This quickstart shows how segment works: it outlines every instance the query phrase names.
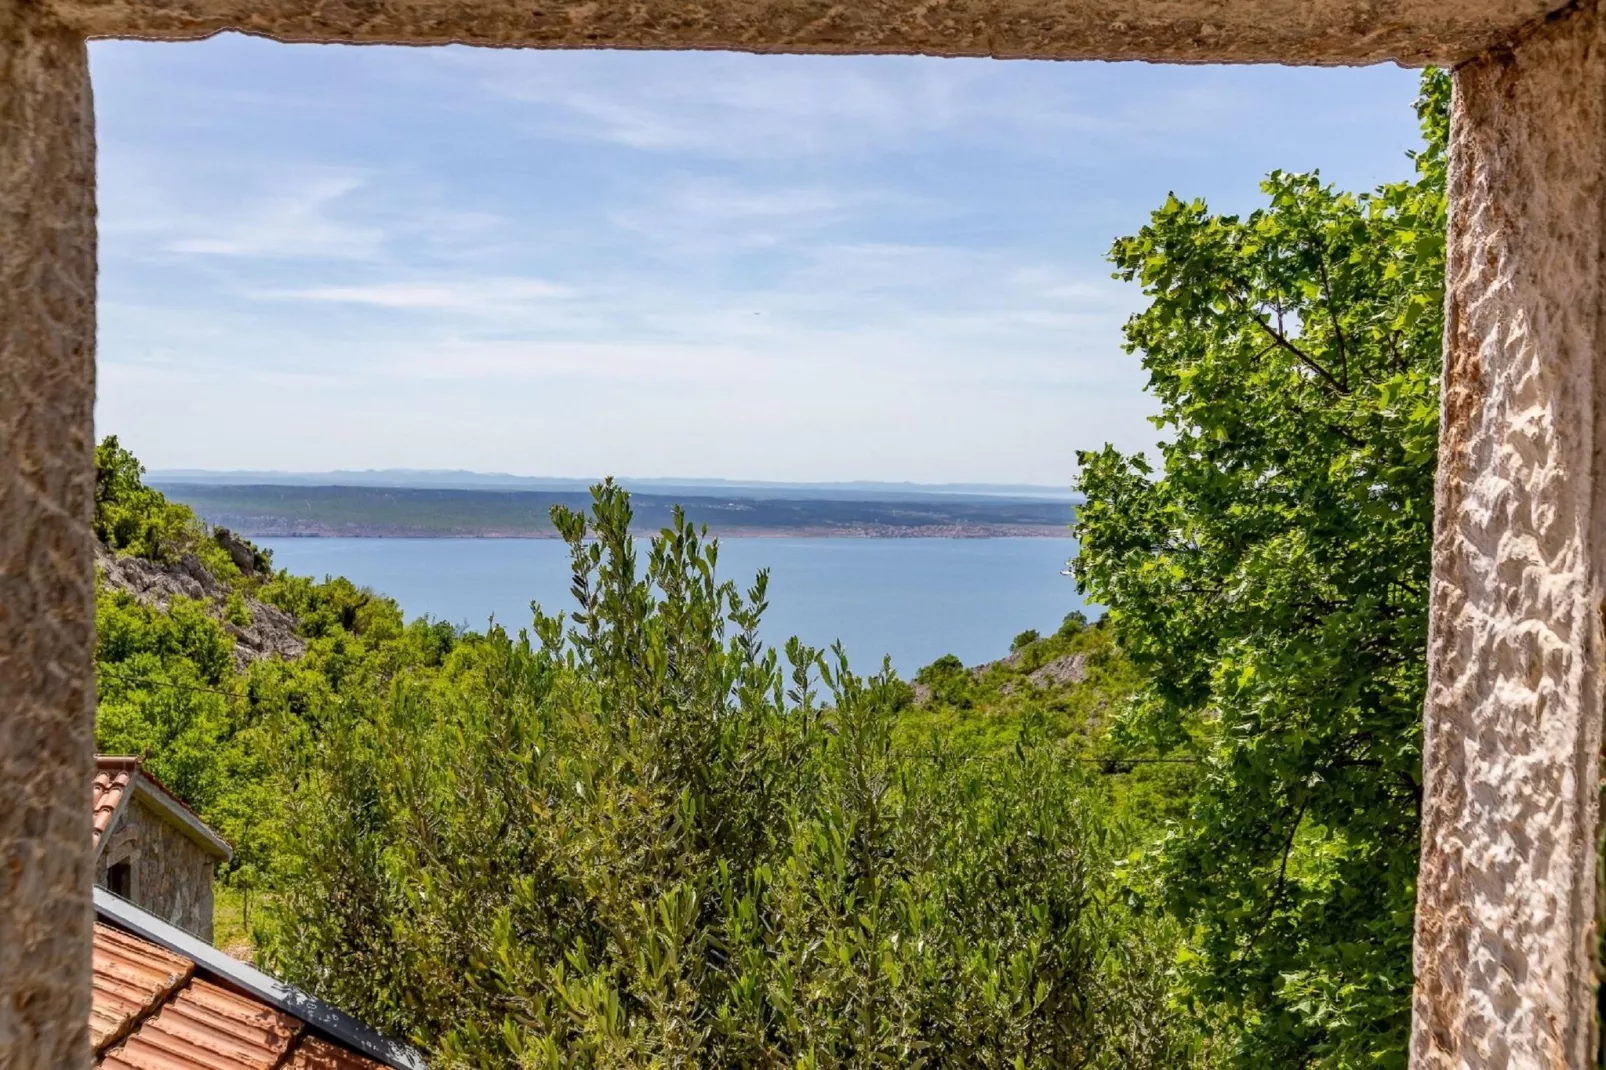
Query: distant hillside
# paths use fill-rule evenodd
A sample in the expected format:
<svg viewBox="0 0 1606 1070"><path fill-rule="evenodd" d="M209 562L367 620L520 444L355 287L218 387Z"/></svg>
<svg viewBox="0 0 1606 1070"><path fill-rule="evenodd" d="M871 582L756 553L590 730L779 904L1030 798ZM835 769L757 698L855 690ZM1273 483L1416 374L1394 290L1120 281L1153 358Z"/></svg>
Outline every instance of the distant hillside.
<svg viewBox="0 0 1606 1070"><path fill-rule="evenodd" d="M631 491L670 496L724 496L761 499L775 498L900 500L905 498L968 497L1068 501L1078 498L1068 487L1025 484L953 483L926 484L910 482L860 481L785 482L718 479L625 477L614 480ZM457 470L399 469L315 472L253 471L216 471L197 469L178 469L147 472L147 481L154 485L313 486L481 489L585 492L596 479L525 476Z"/></svg>
<svg viewBox="0 0 1606 1070"><path fill-rule="evenodd" d="M174 500L187 504L208 522L251 536L444 537L554 537L549 511L556 503L584 509L591 500L586 490L520 490L349 486L227 485L174 482L154 484ZM674 504L682 504L693 523L706 524L715 534L761 536L938 537L1065 536L1074 511L1071 503L1028 499L944 497L874 499L864 498L765 498L734 496L635 493L631 496L636 528L649 533L668 524Z"/></svg>

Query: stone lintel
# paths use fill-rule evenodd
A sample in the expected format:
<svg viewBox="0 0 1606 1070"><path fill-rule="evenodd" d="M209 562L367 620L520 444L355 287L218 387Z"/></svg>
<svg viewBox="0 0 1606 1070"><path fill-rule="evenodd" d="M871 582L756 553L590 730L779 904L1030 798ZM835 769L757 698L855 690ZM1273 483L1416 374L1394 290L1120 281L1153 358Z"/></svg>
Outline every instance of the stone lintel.
<svg viewBox="0 0 1606 1070"><path fill-rule="evenodd" d="M487 46L551 48L702 49L784 53L860 53L1074 60L1136 60L1193 63L1234 62L1338 65L1394 61L1409 66L1454 63L1512 39L1517 33L1567 5L1568 0L945 0L858 0L849 4L831 0L43 0L64 22L88 36L181 40L234 30L284 41L427 45L453 43Z"/></svg>
<svg viewBox="0 0 1606 1070"><path fill-rule="evenodd" d="M1416 927L1413 1068L1569 1067L1595 1067L1596 910L1603 659L1603 567L1606 563L1606 364L1606 21L1590 1L1506 49L1457 70L1452 128L1445 369L1430 621L1423 844Z"/></svg>

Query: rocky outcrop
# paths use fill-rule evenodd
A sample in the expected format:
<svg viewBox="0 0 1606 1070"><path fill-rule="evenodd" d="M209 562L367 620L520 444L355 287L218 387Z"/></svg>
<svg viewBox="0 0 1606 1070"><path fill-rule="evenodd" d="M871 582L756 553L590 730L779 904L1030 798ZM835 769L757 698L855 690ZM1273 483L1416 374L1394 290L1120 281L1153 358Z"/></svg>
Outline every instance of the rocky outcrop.
<svg viewBox="0 0 1606 1070"><path fill-rule="evenodd" d="M1078 653L1060 657L1045 664L1029 675L1028 680L1035 687L1042 688L1080 684L1086 679L1086 654Z"/></svg>
<svg viewBox="0 0 1606 1070"><path fill-rule="evenodd" d="M1019 650L997 660L984 663L968 668L969 672L974 679L980 680L990 671L995 668L1013 669L1019 665L1024 655L1024 650Z"/></svg>
<svg viewBox="0 0 1606 1070"><path fill-rule="evenodd" d="M294 658L305 653L305 643L298 633L296 619L280 608L246 595L241 596L251 623L242 626L228 619L227 608L232 589L210 573L195 554L185 554L176 564L166 565L135 556L117 555L98 544L95 551L96 566L102 584L113 590L126 592L145 604L167 609L176 596L204 603L235 641L234 660L239 670L265 657Z"/></svg>
<svg viewBox="0 0 1606 1070"><path fill-rule="evenodd" d="M260 574L265 576L269 572L266 559L254 546L235 535L227 527L218 527L213 530L214 541L228 553L234 565L244 575Z"/></svg>
<svg viewBox="0 0 1606 1070"><path fill-rule="evenodd" d="M1087 654L1077 653L1062 656L1045 663L1025 677L1025 682L1033 691L1082 684L1087 677ZM1017 670L1022 663L1025 651L1021 650L996 660L971 667L966 670L974 680L980 681L994 669ZM917 682L912 685L912 704L923 708L931 702L934 694L931 685ZM1012 679L1001 686L1000 693L1007 696L1016 692L1020 685L1018 680Z"/></svg>

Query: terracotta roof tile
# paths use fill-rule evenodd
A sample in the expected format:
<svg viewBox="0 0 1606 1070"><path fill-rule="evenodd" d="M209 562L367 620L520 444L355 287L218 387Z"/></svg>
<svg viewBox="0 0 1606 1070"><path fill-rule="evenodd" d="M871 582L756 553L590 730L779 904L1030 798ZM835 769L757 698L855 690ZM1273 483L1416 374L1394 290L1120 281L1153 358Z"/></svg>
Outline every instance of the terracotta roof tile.
<svg viewBox="0 0 1606 1070"><path fill-rule="evenodd" d="M113 818L133 776L138 769L141 760L135 757L97 756L97 769L93 789L93 846L98 847Z"/></svg>
<svg viewBox="0 0 1606 1070"><path fill-rule="evenodd" d="M286 1070L385 1070L381 1063L315 1037L307 1037L302 1040L285 1065Z"/></svg>
<svg viewBox="0 0 1606 1070"><path fill-rule="evenodd" d="M93 1047L98 1052L131 1030L135 1023L156 1007L176 988L190 978L196 964L162 948L103 925L97 925L94 932L92 985L93 993L90 1029Z"/></svg>
<svg viewBox="0 0 1606 1070"><path fill-rule="evenodd" d="M90 1029L98 1069L115 1070L386 1070L386 1065L343 1045L326 1032L310 1030L305 1022L256 996L203 978L213 976L193 958L131 934L103 921L95 924Z"/></svg>
<svg viewBox="0 0 1606 1070"><path fill-rule="evenodd" d="M110 1070L274 1070L304 1027L301 1022L254 999L201 980L193 980L153 1016L145 1020L124 1043L107 1054L99 1065Z"/></svg>

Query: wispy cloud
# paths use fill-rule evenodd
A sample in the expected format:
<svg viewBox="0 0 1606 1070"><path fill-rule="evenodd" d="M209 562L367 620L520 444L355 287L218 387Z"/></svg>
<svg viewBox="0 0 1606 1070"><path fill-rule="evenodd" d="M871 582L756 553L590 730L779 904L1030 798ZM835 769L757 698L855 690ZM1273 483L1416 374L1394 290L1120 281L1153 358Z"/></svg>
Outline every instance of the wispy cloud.
<svg viewBox="0 0 1606 1070"><path fill-rule="evenodd" d="M696 64L669 62L643 76L625 80L594 77L607 61L593 55L572 54L517 68L472 57L456 57L489 92L524 105L535 105L526 121L531 132L544 137L604 141L635 149L659 152L686 152L730 158L806 155L906 140L924 131L944 127L964 84L928 66L905 65L879 73L771 57L761 68L749 56L700 55Z"/></svg>
<svg viewBox="0 0 1606 1070"><path fill-rule="evenodd" d="M233 211L202 220L186 214L179 228L191 233L168 240L163 247L169 253L273 259L372 259L383 245L383 233L376 228L354 224L337 218L333 211L339 203L364 185L356 176L328 176L273 190L238 205Z"/></svg>
<svg viewBox="0 0 1606 1070"><path fill-rule="evenodd" d="M772 364L760 354L724 344L687 345L674 343L493 341L459 339L385 359L378 365L386 374L409 380L495 383L510 387L576 382L596 386L614 383L672 385L680 389L734 385L774 379L767 371Z"/></svg>
<svg viewBox="0 0 1606 1070"><path fill-rule="evenodd" d="M301 301L362 306L387 310L443 312L462 314L512 314L528 310L531 305L572 296L572 288L533 278L471 278L426 281L400 281L353 285L323 285L299 288L252 290L250 296L267 300Z"/></svg>
<svg viewBox="0 0 1606 1070"><path fill-rule="evenodd" d="M604 53L547 53L531 64L513 64L496 54L458 53L441 62L491 95L526 106L519 123L536 138L603 142L639 151L738 160L877 154L918 144L932 135L999 146L1033 155L1078 156L1100 145L1132 144L1165 153L1178 132L1218 126L1228 134L1255 103L1234 87L1206 77L1144 86L1101 65L1079 65L1077 79L1061 77L1066 65L883 57L867 60L814 56L668 55L628 79L607 76L615 61Z"/></svg>
<svg viewBox="0 0 1606 1070"><path fill-rule="evenodd" d="M1215 70L889 58L305 48L229 36L187 46L94 42L102 165L101 419L161 466L314 467L421 465L781 478L869 477L1063 482L1079 446L1152 444L1140 366L1121 352L1120 326L1142 295L1109 277L1102 253L1175 189L1237 211L1269 167L1326 164L1350 187L1391 174L1411 136L1409 73Z"/></svg>
<svg viewBox="0 0 1606 1070"><path fill-rule="evenodd" d="M379 227L354 220L344 209L354 205L365 181L361 175L309 168L301 172L259 177L242 191L235 178L195 193L178 184L177 176L147 162L127 169L143 173L151 183L135 190L119 189L103 204L104 234L118 240L118 252L270 260L363 260L376 258L384 248L385 234Z"/></svg>

